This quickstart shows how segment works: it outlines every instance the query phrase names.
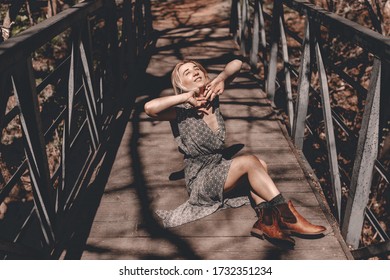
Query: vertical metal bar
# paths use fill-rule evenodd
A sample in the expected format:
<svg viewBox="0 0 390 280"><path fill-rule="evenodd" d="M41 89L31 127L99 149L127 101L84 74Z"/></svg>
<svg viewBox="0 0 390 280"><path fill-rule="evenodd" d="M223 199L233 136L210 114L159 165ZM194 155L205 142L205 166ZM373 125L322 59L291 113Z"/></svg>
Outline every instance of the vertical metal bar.
<svg viewBox="0 0 390 280"><path fill-rule="evenodd" d="M97 97L95 94L95 88L96 84L95 81L95 77L92 65L93 65L93 60L92 56L93 52L92 43L90 23L87 18L82 25L82 29L80 49L80 53L86 79L87 80L88 90L91 97L91 104L92 102L95 117L98 117L100 114L97 107L96 101Z"/></svg>
<svg viewBox="0 0 390 280"><path fill-rule="evenodd" d="M264 81L266 81L267 81L268 68L267 53L267 46L266 37L265 24L263 10L262 5L263 7L263 0L258 0L257 4L259 9L259 22L260 26L261 42L262 59L264 70ZM266 83L264 82L263 85L263 90L266 91Z"/></svg>
<svg viewBox="0 0 390 280"><path fill-rule="evenodd" d="M99 131L96 122L96 103L95 96L93 90L91 77L90 73L89 66L84 48L82 41L80 44L80 51L81 61L83 66L84 74L82 78L83 82L85 96L88 108L87 113L89 117L88 119L90 124L91 130L91 137L94 144L94 150L99 142Z"/></svg>
<svg viewBox="0 0 390 280"><path fill-rule="evenodd" d="M96 127L93 120L91 118L91 112L89 108L88 109L86 113L86 117L88 125L89 130L89 134L91 138L93 151L96 151L97 147L99 144L98 140L96 137ZM84 86L85 88L85 83Z"/></svg>
<svg viewBox="0 0 390 280"><path fill-rule="evenodd" d="M124 2L123 11L124 9L124 34L125 34L127 38L126 46L127 52L126 50L127 56L127 64L129 75L133 78L135 73L136 67L136 40L135 25L133 21L134 19L133 14L133 10L131 2L131 0L128 0Z"/></svg>
<svg viewBox="0 0 390 280"><path fill-rule="evenodd" d="M80 57L79 53L80 49L81 33L78 28L73 28L71 37L72 39L72 47L70 60L69 77L68 81L67 110L67 114L64 120L63 132L62 147L61 162L62 160L61 169L62 167L61 176L61 187L57 189L57 196L56 211L62 211L65 201L65 191L68 187L68 173L69 163L67 158L70 153L70 146L72 141L71 137L72 125L74 98L79 86L78 76L80 75L79 67L80 65Z"/></svg>
<svg viewBox="0 0 390 280"><path fill-rule="evenodd" d="M235 38L238 44L240 44L241 40L242 40L241 35L241 31L243 27L242 26L242 10L241 6L243 5L242 1L244 0L240 0L238 1L237 2L237 11L238 21L237 19L238 26L236 34L237 34L236 38Z"/></svg>
<svg viewBox="0 0 390 280"><path fill-rule="evenodd" d="M146 40L151 40L151 36L153 31L153 22L151 10L151 4L150 0L144 0L143 3L144 3L145 21L145 27Z"/></svg>
<svg viewBox="0 0 390 280"><path fill-rule="evenodd" d="M105 94L109 94L110 99L117 97L120 92L119 83L120 73L118 67L115 66L119 65L118 52L118 30L116 16L116 5L114 0L104 1L104 8L106 12L104 13L105 21L105 30L107 38L107 48L108 46L107 55L107 60L105 65L106 69L104 69L107 74L107 78L109 86L109 90L105 90Z"/></svg>
<svg viewBox="0 0 390 280"><path fill-rule="evenodd" d="M8 102L9 97L9 93L6 88L6 77L10 78L9 77L9 76L5 74L0 76L0 126L1 132L0 130L0 136L3 134L1 133L3 126L4 119L6 110L6 106Z"/></svg>
<svg viewBox="0 0 390 280"><path fill-rule="evenodd" d="M341 209L341 186L339 170L338 164L336 142L335 140L333 122L331 108L328 85L326 73L318 40L316 41L315 48L317 63L318 72L320 84L320 88L322 103L322 107L325 126L327 148L328 152L328 157L330 169L330 173L331 181L332 185L333 197L335 201L335 206L338 220L340 221ZM318 36L320 36L319 28L317 28L318 32Z"/></svg>
<svg viewBox="0 0 390 280"><path fill-rule="evenodd" d="M142 10L142 1L140 0L136 0L135 5L135 12L137 31L137 42L138 48L137 46L138 52L138 56L142 54L144 51L144 20Z"/></svg>
<svg viewBox="0 0 390 280"><path fill-rule="evenodd" d="M240 39L241 37L240 45L241 51L244 56L246 56L246 43L245 32L247 28L248 12L248 0L243 0L242 6L241 17L241 32Z"/></svg>
<svg viewBox="0 0 390 280"><path fill-rule="evenodd" d="M298 87L296 108L296 112L294 121L292 129L292 133L295 145L298 149L302 150L303 146L304 138L305 126L305 122L307 114L309 99L309 92L311 76L311 71L310 67L311 61L311 50L310 46L311 42L310 37L310 25L308 17L306 17L305 32L303 44L303 48L301 58L301 62L299 70Z"/></svg>
<svg viewBox="0 0 390 280"><path fill-rule="evenodd" d="M84 89L86 99L90 112L93 117L93 121L96 122L97 110L96 101L94 91L92 83L91 75L84 48L83 44L81 42L80 46L80 50L81 60L83 67L84 73L83 77Z"/></svg>
<svg viewBox="0 0 390 280"><path fill-rule="evenodd" d="M32 61L30 56L19 64L12 78L15 96L20 110L20 117L25 145L25 152L28 163L33 191L34 201L38 216L41 224L41 228L47 250L54 244L55 236L53 228L54 216L53 189L50 183L50 175L42 125L39 108L38 99L35 87L35 79L33 75Z"/></svg>
<svg viewBox="0 0 390 280"><path fill-rule="evenodd" d="M260 21L259 16L260 18L259 11L259 0L255 0L254 14L253 25L252 44L250 52L250 65L252 69L253 70L257 70L258 57L259 49L259 41Z"/></svg>
<svg viewBox="0 0 390 280"><path fill-rule="evenodd" d="M238 10L239 0L232 0L230 18L230 33L232 34L234 42L235 41L237 41L237 37L238 21Z"/></svg>
<svg viewBox="0 0 390 280"><path fill-rule="evenodd" d="M279 20L281 12L283 8L283 4L282 1L274 1L274 5L272 14L271 33L270 35L271 39L270 46L271 44L270 53L270 60L268 72L267 83L266 89L268 98L274 105L274 100L276 89L275 89L277 69L278 46L279 42L280 36Z"/></svg>
<svg viewBox="0 0 390 280"><path fill-rule="evenodd" d="M294 112L292 96L292 90L290 72L288 67L289 61L288 48L284 27L283 11L282 11L279 24L280 25L280 29L282 45L282 51L284 64L285 84L285 88L287 96L286 95L287 101L287 107L289 119L290 129L290 131L292 131L294 116Z"/></svg>
<svg viewBox="0 0 390 280"><path fill-rule="evenodd" d="M363 117L354 164L350 189L343 221L342 226L342 234L348 244L354 248L358 248L361 233L364 219L364 212L368 202L372 179L372 174L378 151L379 110L380 106L381 70L381 62L375 58L367 95Z"/></svg>

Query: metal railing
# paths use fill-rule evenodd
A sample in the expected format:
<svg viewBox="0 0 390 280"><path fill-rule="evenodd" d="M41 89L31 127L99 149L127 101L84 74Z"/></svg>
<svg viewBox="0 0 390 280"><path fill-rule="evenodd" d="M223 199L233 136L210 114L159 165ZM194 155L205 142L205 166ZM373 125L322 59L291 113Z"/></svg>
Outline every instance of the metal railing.
<svg viewBox="0 0 390 280"><path fill-rule="evenodd" d="M0 205L25 173L31 178L33 203L22 219L16 231L5 239L0 240L0 252L3 258L59 258L67 242L77 229L72 226L74 220L81 215L79 205L80 199L86 191L97 166L103 157L110 134L110 128L116 117L118 106L127 96L125 90L129 88L136 78L141 60L150 44L152 36L152 24L150 0L125 0L117 7L114 0L83 1L72 7L13 37L0 45L0 127L4 128L18 115L22 131L25 156L10 178L0 190ZM70 52L54 70L38 81L35 76L32 59L37 49L62 34L66 34ZM37 97L48 85L54 85L59 105L58 114L49 121L44 119L42 106ZM50 172L47 151L47 145L55 132L59 135L60 155L59 162L54 171ZM6 113L6 107L9 97L14 94L17 100L17 105Z"/></svg>
<svg viewBox="0 0 390 280"><path fill-rule="evenodd" d="M388 99L386 95L389 88L390 39L365 27L304 1L296 0L273 1L272 14L264 12L264 2L260 0L232 0L231 31L249 60L252 69L259 73L259 68L264 67L265 91L275 107L275 96L284 84L285 106L288 116L287 125L294 143L298 149L302 150L308 132L314 133L308 122L311 100L315 99L322 109L323 120L325 131L326 147L334 206L335 217L340 222L342 235L352 250L352 254L358 258L389 253L390 244L389 237L380 225L374 214L367 206L371 189L374 171L388 184L390 174L378 158L378 151L384 128L389 120L387 111ZM331 59L324 55L325 45L332 41L328 38L335 38L362 48L364 53L373 56L373 64L368 88L363 87L358 80L344 72L342 64L336 66ZM364 105L361 127L357 133L346 124L330 99L330 87L328 78L330 74L336 75L355 90ZM337 137L341 132L349 137L347 143L352 143L356 154L354 158L353 170L347 179L341 178L338 155L341 147L336 147ZM371 224L382 240L379 244L358 248L365 217ZM305 20L305 25L298 31L289 29L284 16L285 11L299 13ZM298 43L300 51L299 67L294 66L291 61L289 44L292 40ZM345 205L342 201L342 185L347 185L348 195ZM292 85L292 78L298 79L296 89ZM317 90L312 81L314 75L317 79ZM324 40L324 32L329 40ZM278 68L278 59L282 66Z"/></svg>

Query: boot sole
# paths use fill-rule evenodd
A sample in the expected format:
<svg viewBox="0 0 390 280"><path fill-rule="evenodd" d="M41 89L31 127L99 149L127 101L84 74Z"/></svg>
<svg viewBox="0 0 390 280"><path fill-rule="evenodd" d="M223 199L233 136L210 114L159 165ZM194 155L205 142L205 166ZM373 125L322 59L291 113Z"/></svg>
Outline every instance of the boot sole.
<svg viewBox="0 0 390 280"><path fill-rule="evenodd" d="M284 233L290 235L305 236L312 237L324 235L324 234L327 230L322 231L317 233L301 233L296 231L290 230L280 230Z"/></svg>
<svg viewBox="0 0 390 280"><path fill-rule="evenodd" d="M264 234L261 230L257 229L253 228L255 229L250 230L252 231L250 232L252 236L259 238L263 240L264 240Z"/></svg>
<svg viewBox="0 0 390 280"><path fill-rule="evenodd" d="M287 240L278 239L270 237L266 234L260 230L256 228L253 228L250 233L251 233L251 235L258 238L262 240L266 240L270 242L275 245L277 245L273 242L279 242L287 244L287 245L292 247L295 246L295 241L291 241Z"/></svg>

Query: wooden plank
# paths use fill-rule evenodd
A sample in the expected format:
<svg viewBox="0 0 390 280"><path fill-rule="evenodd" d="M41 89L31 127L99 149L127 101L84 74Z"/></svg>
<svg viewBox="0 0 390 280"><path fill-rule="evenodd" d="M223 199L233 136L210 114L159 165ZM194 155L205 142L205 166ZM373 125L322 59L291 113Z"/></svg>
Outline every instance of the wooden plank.
<svg viewBox="0 0 390 280"><path fill-rule="evenodd" d="M252 253L248 253L243 256L242 252L215 253L211 252L207 257L203 256L203 259L214 260L264 260L333 260L341 260L345 259L345 255L340 252L322 252L314 258L308 255L307 251L299 251L292 253L280 253L269 251L268 253L258 252ZM156 253L139 254L135 251L128 253L119 251L119 254L107 252L91 253L84 253L82 258L86 260L90 259L95 260L131 260L148 259L146 260L155 259L189 259L184 256L178 256L178 254L163 255L155 254Z"/></svg>
<svg viewBox="0 0 390 280"><path fill-rule="evenodd" d="M131 198L127 192L122 198L115 200L116 199L110 200L106 197L100 205L94 221L100 222L136 221L142 219L141 213L140 211L141 203L137 195L135 193ZM254 210L249 205L244 207L224 209L202 219L199 222L210 220L213 221L229 221L236 219L253 221L256 216ZM317 206L302 206L302 203L293 198L292 198L297 209L303 216L309 220L321 221L325 223L326 219L320 208ZM156 205L152 205L154 209L161 209L163 208L168 210L172 209L174 203L170 203L173 205L167 204L162 206ZM289 200L291 195L286 195Z"/></svg>
<svg viewBox="0 0 390 280"><path fill-rule="evenodd" d="M157 189L150 193L149 197L151 200L152 206L157 209L173 209L186 201L188 197L185 189L184 188L180 191L178 190L174 193L169 192L167 193L162 192ZM287 200L291 199L296 206L313 207L319 205L313 193L285 193L284 195Z"/></svg>
<svg viewBox="0 0 390 280"><path fill-rule="evenodd" d="M222 237L243 236L250 236L250 231L256 219L253 215L251 219L243 219L217 220L203 219L179 226L179 227L167 229L181 237L213 237L218 238ZM89 236L92 237L109 238L120 237L149 236L146 226L146 221L141 217L137 220L115 221L95 221ZM332 231L330 227L323 218L311 218L310 221L316 224L321 224L327 227L328 230L327 235L332 235ZM160 219L156 218L153 222L149 221L148 223L154 227L162 227Z"/></svg>
<svg viewBox="0 0 390 280"><path fill-rule="evenodd" d="M331 238L323 238L321 243L311 240L296 239L297 243L296 248L291 251L285 251L272 245L267 242L251 237L244 237L240 238L234 237L222 237L217 241L213 238L206 238L183 239L189 243L191 249L195 251L204 259L213 259L218 257L221 259L251 259L252 257L256 259L269 259L266 254L272 254L274 259L343 259L343 252L337 249L338 244ZM103 252L103 258L111 259L115 259L127 256L131 259L134 255L138 258L142 259L154 254L160 256L178 258L182 254L174 243L167 241L162 241L146 238L139 237L128 239L124 238L108 239L93 238L88 245L90 252L86 251L82 258L89 258L102 257L102 254L97 254L93 251ZM311 250L306 250L311 247Z"/></svg>

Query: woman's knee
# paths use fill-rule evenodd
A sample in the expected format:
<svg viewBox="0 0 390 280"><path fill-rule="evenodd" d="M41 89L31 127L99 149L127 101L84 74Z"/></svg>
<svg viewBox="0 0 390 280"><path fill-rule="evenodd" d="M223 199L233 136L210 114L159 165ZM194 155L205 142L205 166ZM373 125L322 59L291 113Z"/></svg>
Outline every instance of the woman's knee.
<svg viewBox="0 0 390 280"><path fill-rule="evenodd" d="M268 167L267 163L263 160L254 155L247 155L244 160L247 168L249 169L251 168L258 167L263 168L267 173L268 171Z"/></svg>
<svg viewBox="0 0 390 280"><path fill-rule="evenodd" d="M259 166L259 160L256 156L252 155L244 155L246 156L242 156L242 166L245 170L249 170L254 167Z"/></svg>
<svg viewBox="0 0 390 280"><path fill-rule="evenodd" d="M258 159L264 169L268 172L268 167L267 163L263 160L259 158Z"/></svg>

